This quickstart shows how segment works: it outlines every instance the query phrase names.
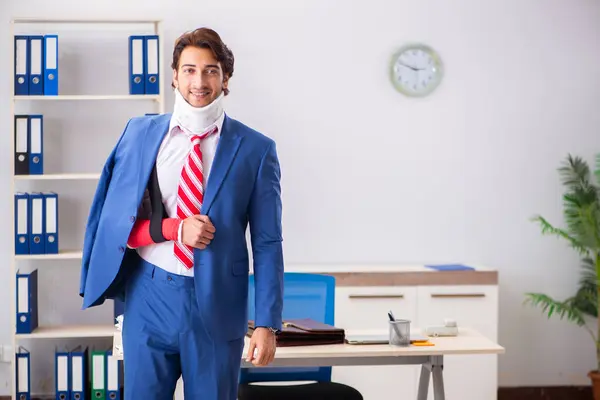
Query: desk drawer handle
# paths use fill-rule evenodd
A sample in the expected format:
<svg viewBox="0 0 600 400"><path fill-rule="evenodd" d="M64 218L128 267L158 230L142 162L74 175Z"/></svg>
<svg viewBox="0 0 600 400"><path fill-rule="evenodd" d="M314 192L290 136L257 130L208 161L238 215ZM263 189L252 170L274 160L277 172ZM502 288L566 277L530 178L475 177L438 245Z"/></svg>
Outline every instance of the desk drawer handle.
<svg viewBox="0 0 600 400"><path fill-rule="evenodd" d="M478 298L485 297L485 293L435 293L430 295L433 298Z"/></svg>
<svg viewBox="0 0 600 400"><path fill-rule="evenodd" d="M383 294L381 295L349 295L350 300L351 299L400 299L404 298L404 294L391 295L393 294Z"/></svg>

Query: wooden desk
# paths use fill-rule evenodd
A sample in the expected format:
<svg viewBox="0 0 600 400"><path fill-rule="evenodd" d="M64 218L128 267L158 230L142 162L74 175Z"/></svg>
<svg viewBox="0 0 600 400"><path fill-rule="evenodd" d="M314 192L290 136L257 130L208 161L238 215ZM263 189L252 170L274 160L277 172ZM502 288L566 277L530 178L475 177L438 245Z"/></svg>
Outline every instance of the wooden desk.
<svg viewBox="0 0 600 400"><path fill-rule="evenodd" d="M275 359L270 366L300 367L305 366L347 366L370 365L422 365L417 396L417 400L426 400L428 395L429 381L433 375L434 400L445 400L445 395L443 379L443 355L504 354L504 348L471 329L461 328L457 337L442 337L429 339L435 346L420 346L400 347L388 345L353 345L347 344L291 347L282 347L277 349ZM382 333L370 331L348 331L348 334L361 333ZM243 354L245 359L249 342L247 337ZM242 367L257 368L243 360Z"/></svg>
<svg viewBox="0 0 600 400"><path fill-rule="evenodd" d="M399 347L388 345L352 345L348 344L286 347L277 348L275 359L269 366L301 367L316 366L398 365L422 365L418 390L417 400L427 400L430 377L433 378L434 400L445 400L445 396L443 376L443 356L451 355L503 354L505 351L503 347L483 336L475 330L460 327L458 337L441 337L429 339L435 346L421 346ZM245 362L249 341L246 337L242 358L242 367L251 368L258 368L249 363ZM371 331L348 331L347 334L380 333ZM120 332L115 332L115 346L121 343ZM175 399L183 399L183 396L176 395Z"/></svg>

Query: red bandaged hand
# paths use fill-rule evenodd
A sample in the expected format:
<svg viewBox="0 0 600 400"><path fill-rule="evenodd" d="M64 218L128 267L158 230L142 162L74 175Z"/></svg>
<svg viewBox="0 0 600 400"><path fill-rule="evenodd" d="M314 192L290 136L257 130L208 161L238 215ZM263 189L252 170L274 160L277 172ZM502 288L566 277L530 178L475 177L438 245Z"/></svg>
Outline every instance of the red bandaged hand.
<svg viewBox="0 0 600 400"><path fill-rule="evenodd" d="M155 244L150 234L150 220L146 219L138 219L135 223L130 234L127 244L129 248L136 248L152 244ZM178 218L166 218L162 220L162 235L169 241L176 241L178 237L178 230L181 220Z"/></svg>

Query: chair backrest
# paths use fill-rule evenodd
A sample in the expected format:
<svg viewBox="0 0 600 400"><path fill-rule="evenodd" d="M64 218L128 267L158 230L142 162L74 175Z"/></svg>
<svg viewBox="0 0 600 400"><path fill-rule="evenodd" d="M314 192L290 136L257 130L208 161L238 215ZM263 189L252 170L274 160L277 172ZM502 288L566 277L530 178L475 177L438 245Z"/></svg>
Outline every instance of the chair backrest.
<svg viewBox="0 0 600 400"><path fill-rule="evenodd" d="M334 325L335 278L331 276L305 273L284 273L284 286L283 319L310 318L327 324ZM284 381L312 381L327 382L331 380L331 367L299 367L295 368L273 367L262 367L258 368L242 368L240 375L240 383ZM248 309L248 319L254 319L255 313L254 302L255 298L254 277L252 274L249 278Z"/></svg>

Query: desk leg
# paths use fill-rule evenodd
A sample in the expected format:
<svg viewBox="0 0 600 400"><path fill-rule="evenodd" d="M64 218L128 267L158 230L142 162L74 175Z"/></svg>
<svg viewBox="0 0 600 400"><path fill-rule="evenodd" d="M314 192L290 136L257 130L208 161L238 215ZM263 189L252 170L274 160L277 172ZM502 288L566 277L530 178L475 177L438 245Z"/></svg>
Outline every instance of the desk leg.
<svg viewBox="0 0 600 400"><path fill-rule="evenodd" d="M417 400L427 400L431 371L431 363L422 364L417 397Z"/></svg>
<svg viewBox="0 0 600 400"><path fill-rule="evenodd" d="M417 396L417 400L427 400L428 396L428 391L430 379L430 376L433 375L433 380L434 400L445 400L445 394L443 380L443 356L432 356L430 361L422 365Z"/></svg>
<svg viewBox="0 0 600 400"><path fill-rule="evenodd" d="M433 384L434 396L434 400L445 400L445 395L443 377L443 356L433 356L431 361L432 365Z"/></svg>

